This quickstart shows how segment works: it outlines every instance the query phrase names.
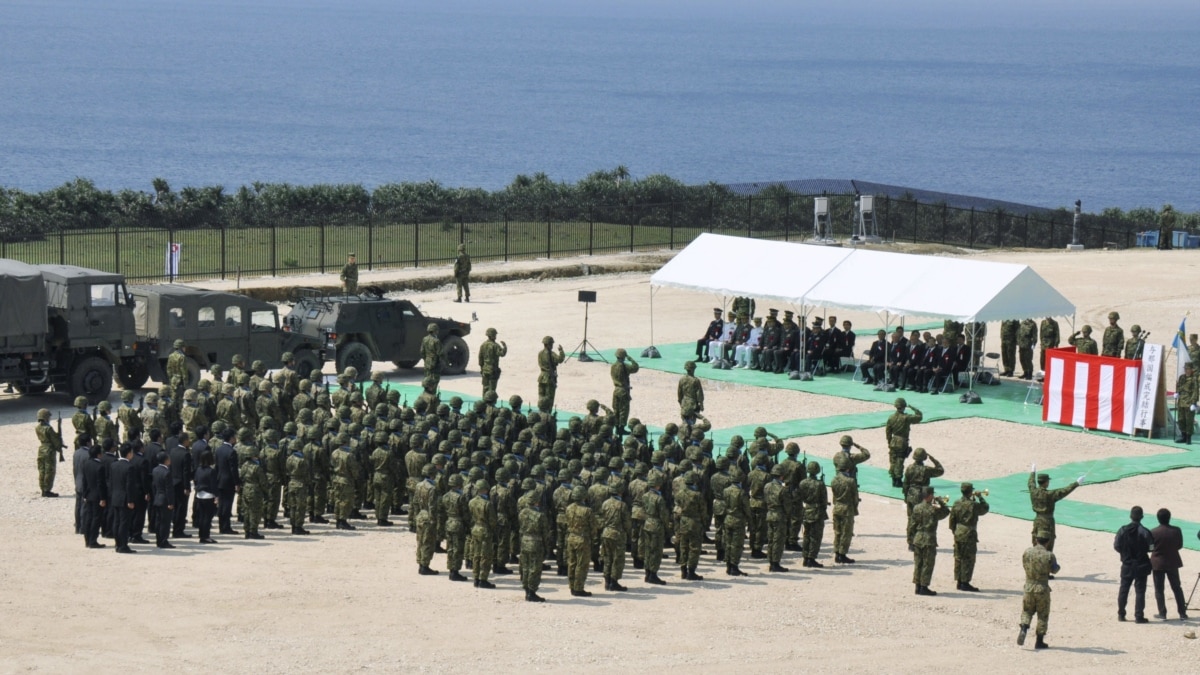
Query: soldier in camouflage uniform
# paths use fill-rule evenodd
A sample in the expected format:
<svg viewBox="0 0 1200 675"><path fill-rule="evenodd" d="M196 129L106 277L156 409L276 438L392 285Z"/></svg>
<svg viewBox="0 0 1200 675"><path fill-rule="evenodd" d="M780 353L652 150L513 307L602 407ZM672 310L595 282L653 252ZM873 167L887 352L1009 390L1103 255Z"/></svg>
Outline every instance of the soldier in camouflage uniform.
<svg viewBox="0 0 1200 675"><path fill-rule="evenodd" d="M762 551L767 542L768 527L767 520L767 508L764 492L764 488L771 478L767 468L768 460L766 453L757 453L754 458L754 465L748 476L749 492L750 518L748 525L748 535L752 559L765 559L768 555Z"/></svg>
<svg viewBox="0 0 1200 675"><path fill-rule="evenodd" d="M927 453L924 448L917 448L913 452L914 463L907 467L904 474L903 487L908 518L906 532L906 537L909 550L913 551L913 538L916 526L913 517L913 509L923 501L923 488L929 486L932 478L944 475L944 469L938 460ZM927 458L933 463L929 466L924 463Z"/></svg>
<svg viewBox="0 0 1200 675"><path fill-rule="evenodd" d="M787 505L788 520L785 535L785 551L800 551L799 538L803 514L798 488L799 484L804 477L805 467L798 458L800 451L798 444L794 442L788 442L785 447L786 458L780 463L784 470L781 480L786 484L784 495Z"/></svg>
<svg viewBox="0 0 1200 675"><path fill-rule="evenodd" d="M741 471L731 472L727 487L722 491L720 498L724 505L723 528L724 551L726 566L726 574L730 576L748 576L740 568L740 562L746 538L746 528L751 519L751 511L749 499L744 486Z"/></svg>
<svg viewBox="0 0 1200 675"><path fill-rule="evenodd" d="M648 486L641 500L644 519L641 534L639 538L640 554L645 570L644 582L665 586L665 582L658 577L657 573L660 567L664 545L670 523L670 513L661 492L663 481L663 473L651 472L647 479Z"/></svg>
<svg viewBox="0 0 1200 675"><path fill-rule="evenodd" d="M427 325L427 335L422 339L421 350L424 368L424 377L422 381L424 393L431 397L435 396L439 386L444 357L442 343L437 337L438 327L434 322Z"/></svg>
<svg viewBox="0 0 1200 675"><path fill-rule="evenodd" d="M911 425L919 423L923 420L923 413L913 405L913 414L904 413L908 405L904 398L897 398L894 403L896 410L888 419L885 426L885 434L889 451L889 473L893 482L893 487L902 488L902 481L904 473L904 460L912 450L909 441Z"/></svg>
<svg viewBox="0 0 1200 675"><path fill-rule="evenodd" d="M422 575L438 575L437 571L431 569L429 565L438 543L437 522L437 511L440 501L435 481L436 469L433 464L426 464L421 471L421 480L414 486L409 505L410 513L415 513L414 521L417 535L416 558L419 566L418 573Z"/></svg>
<svg viewBox="0 0 1200 675"><path fill-rule="evenodd" d="M308 429L305 440L304 453L310 464L311 482L308 504L310 522L318 524L324 524L328 522L324 515L327 510L327 502L331 481L331 453L324 440L321 427L315 424Z"/></svg>
<svg viewBox="0 0 1200 675"><path fill-rule="evenodd" d="M457 255L453 267L453 274L456 286L456 297L455 302L462 302L465 294L465 301L469 303L470 299L469 276L472 268L470 256L467 254L465 244L461 243L457 247Z"/></svg>
<svg viewBox="0 0 1200 675"><path fill-rule="evenodd" d="M677 397L680 408L681 419L687 424L692 424L698 414L704 410L704 394L702 382L694 374L696 366L695 362L689 361L684 364L686 374L679 379L677 390Z"/></svg>
<svg viewBox="0 0 1200 675"><path fill-rule="evenodd" d="M809 461L807 467L808 477L799 482L798 491L803 511L803 539L801 547L804 567L823 568L823 564L817 561L823 536L824 524L828 516L828 496L827 489L820 474L820 465L815 461Z"/></svg>
<svg viewBox="0 0 1200 675"><path fill-rule="evenodd" d="M450 581L468 581L460 572L462 567L466 533L466 524L470 516L467 499L462 490L463 478L460 473L454 472L448 478L448 491L440 497L440 520L445 523L447 565Z"/></svg>
<svg viewBox="0 0 1200 675"><path fill-rule="evenodd" d="M1109 325L1106 328L1102 337L1101 356L1121 357L1125 339L1123 330L1118 324L1120 317L1119 312L1113 311L1108 314Z"/></svg>
<svg viewBox="0 0 1200 675"><path fill-rule="evenodd" d="M553 411L557 385L557 368L565 359L565 352L559 344L557 352L553 351L554 343L554 338L546 335L543 339L544 349L539 352L538 357L539 372L538 381L538 410L546 415Z"/></svg>
<svg viewBox="0 0 1200 675"><path fill-rule="evenodd" d="M116 422L110 417L111 409L111 404L107 401L101 401L97 406L96 410L97 414L93 421L93 425L95 432L95 442L102 445L105 439L110 439L114 445L119 445L120 441Z"/></svg>
<svg viewBox="0 0 1200 675"><path fill-rule="evenodd" d="M292 352L284 352L281 356L282 367L274 373L273 379L280 413L285 416L281 421L294 419L293 399L300 391L299 385L300 379L295 369L295 359Z"/></svg>
<svg viewBox="0 0 1200 675"><path fill-rule="evenodd" d="M520 535L520 570L522 585L525 592L525 600L531 602L544 602L544 598L537 595L541 580L543 561L546 557L546 543L553 536L549 521L539 501L535 499L524 499L518 516ZM527 495L535 490L533 478L526 478L522 486Z"/></svg>
<svg viewBox="0 0 1200 675"><path fill-rule="evenodd" d="M495 328L489 327L486 332L487 340L479 347L478 362L480 368L483 394L486 395L488 391L496 392L498 384L498 380L501 374L500 359L507 355L507 346L505 342L496 340L497 332Z"/></svg>
<svg viewBox="0 0 1200 675"><path fill-rule="evenodd" d="M1021 379L1032 380L1033 376L1033 348L1038 342L1038 327L1032 318L1025 318L1020 323L1017 334L1018 357L1022 368Z"/></svg>
<svg viewBox="0 0 1200 675"><path fill-rule="evenodd" d="M390 527L394 525L388 518L391 512L395 484L394 465L394 459L390 447L386 444L379 444L374 448L369 457L373 471L372 480L376 520L377 525L383 527Z"/></svg>
<svg viewBox="0 0 1200 675"><path fill-rule="evenodd" d="M770 572L786 572L790 570L781 566L782 555L785 548L790 515L790 501L787 495L787 486L782 482L787 469L783 464L776 464L771 471L772 480L765 485L763 492L767 510L768 542L767 550Z"/></svg>
<svg viewBox="0 0 1200 675"><path fill-rule="evenodd" d="M342 432L335 437L336 448L331 455L330 464L332 476L332 489L336 522L336 529L355 531L356 527L348 522L355 505L355 482L360 471L358 462L351 448L351 440L349 434Z"/></svg>
<svg viewBox="0 0 1200 675"><path fill-rule="evenodd" d="M639 365L627 353L625 349L618 348L615 355L616 360L609 369L614 388L612 402L615 418L615 431L619 436L627 433L626 426L630 412L631 392L630 375L639 372Z"/></svg>
<svg viewBox="0 0 1200 675"><path fill-rule="evenodd" d="M1125 341L1123 355L1125 359L1141 360L1144 348L1145 338L1142 334L1140 325L1135 324L1131 326L1131 337Z"/></svg>
<svg viewBox="0 0 1200 675"><path fill-rule="evenodd" d="M1068 496L1083 483L1084 476L1080 476L1075 483L1071 484L1066 487L1053 490L1048 489L1050 478L1047 474L1036 474L1036 464L1032 467L1028 483L1031 505L1035 515L1033 523L1033 533L1035 541L1040 533L1047 533L1047 541L1044 545L1048 551L1052 551L1056 537L1054 513L1056 502Z"/></svg>
<svg viewBox="0 0 1200 675"><path fill-rule="evenodd" d="M730 473L730 458L726 455L722 455L715 460L716 471L709 479L709 494L712 498L711 511L714 529L716 550L716 561L725 561L725 535L724 520L726 512L726 506L724 498L724 491L731 483L732 477Z"/></svg>
<svg viewBox="0 0 1200 675"><path fill-rule="evenodd" d="M603 571L605 579L605 591L626 591L628 588L619 583L622 576L625 564L626 545L630 526L630 516L620 493L617 489L610 488L610 497L602 503L599 510L598 519L601 530L601 540L603 563Z"/></svg>
<svg viewBox="0 0 1200 675"><path fill-rule="evenodd" d="M188 358L184 352L185 342L181 339L176 339L173 344L173 349L166 360L166 374L169 380L169 384L172 394L172 399L179 400L182 396L186 387L190 382L190 375L188 367Z"/></svg>
<svg viewBox="0 0 1200 675"><path fill-rule="evenodd" d="M36 435L39 441L37 463L41 496L45 498L59 497L52 490L56 475L55 453L58 453L59 461L63 461L61 451L64 446L61 438L56 429L49 424L51 412L45 408L37 410L37 418Z"/></svg>
<svg viewBox="0 0 1200 675"><path fill-rule="evenodd" d="M506 565L516 552L512 548L512 530L518 526L518 512L514 485L508 468L501 466L495 470L496 485L491 491L491 498L496 513L497 523L495 534L495 550L493 574L512 574Z"/></svg>
<svg viewBox="0 0 1200 675"><path fill-rule="evenodd" d="M264 502L268 489L267 476L260 459L258 449L254 447L249 456L240 467L240 477L242 484L242 491L243 507L238 511L243 515L244 535L245 539L265 539L257 530L263 516Z"/></svg>
<svg viewBox="0 0 1200 675"><path fill-rule="evenodd" d="M496 508L490 497L490 488L486 480L480 479L475 483L475 496L469 501L469 510L471 518L471 533L473 557L472 569L475 588L494 589L495 584L487 580L495 565L495 549L498 526Z"/></svg>
<svg viewBox="0 0 1200 675"><path fill-rule="evenodd" d="M830 486L833 500L833 520L835 562L843 564L853 564L855 561L847 556L853 537L854 520L857 515L859 502L857 478L857 465L870 459L870 452L865 448L853 442L852 436L844 435L840 440L841 451L835 454L833 461L837 474ZM851 448L857 448L861 453L855 454L851 452Z"/></svg>
<svg viewBox="0 0 1200 675"><path fill-rule="evenodd" d="M89 442L96 439L96 435L93 417L87 411L88 402L86 396L77 396L74 400L74 404L76 410L71 419L75 434L74 446L78 448L81 444L81 439L87 439ZM166 429L164 425L162 429L165 433Z"/></svg>
<svg viewBox="0 0 1200 675"><path fill-rule="evenodd" d="M594 539L599 528L593 510L588 504L586 490L581 486L575 486L570 493L570 504L566 509L565 517L568 534L567 538L566 555L570 595L578 597L589 597L593 595L585 587L591 553L591 543Z"/></svg>
<svg viewBox="0 0 1200 675"><path fill-rule="evenodd" d="M308 506L308 489L311 482L311 468L310 463L299 443L290 445L291 452L286 460L285 469L288 477L287 494L288 511L292 535L306 535L310 533L303 527Z"/></svg>
<svg viewBox="0 0 1200 675"><path fill-rule="evenodd" d="M954 537L955 577L958 591L976 592L980 590L971 584L976 560L978 538L977 527L979 518L989 512L990 507L981 494L976 494L972 483L964 482L960 487L962 496L951 509L949 525Z"/></svg>
<svg viewBox="0 0 1200 675"><path fill-rule="evenodd" d="M704 578L696 574L702 540L702 522L705 512L704 498L699 488L699 477L696 471L688 471L685 476L685 489L675 495L675 509L678 513L678 525L676 536L679 543L681 578L691 581L700 581Z"/></svg>
<svg viewBox="0 0 1200 675"><path fill-rule="evenodd" d="M1176 414L1180 436L1175 442L1186 444L1190 444L1195 424L1195 408L1200 400L1200 382L1197 377L1193 363L1189 361L1184 366L1184 372L1179 377L1175 388L1176 394Z"/></svg>
<svg viewBox="0 0 1200 675"><path fill-rule="evenodd" d="M1039 343L1041 348L1039 358L1040 369L1044 370L1045 366L1046 350L1059 347L1060 343L1060 328L1058 323L1053 317L1045 317L1041 322L1039 328Z"/></svg>
<svg viewBox="0 0 1200 675"><path fill-rule="evenodd" d="M1024 552L1022 560L1026 576L1019 634L1017 640L1017 645L1023 645L1033 616L1037 615L1036 638L1035 649L1042 649L1050 647L1043 641L1048 628L1048 619L1051 606L1050 587L1048 582L1058 570L1059 566L1054 555L1046 546L1051 537L1051 532L1040 531L1035 534L1035 544Z"/></svg>
<svg viewBox="0 0 1200 675"><path fill-rule="evenodd" d="M1014 372L1018 331L1020 322L1014 319L1001 321L1000 328L1002 370L1001 375L1007 377L1012 376Z"/></svg>
<svg viewBox="0 0 1200 675"><path fill-rule="evenodd" d="M280 444L280 432L274 429L270 429L264 433L263 440L262 463L266 476L268 488L265 494L264 517L264 528L269 529L282 529L282 526L277 523L277 519L282 500L287 474L286 464L287 460L287 454Z"/></svg>
<svg viewBox="0 0 1200 675"><path fill-rule="evenodd" d="M551 491L549 502L553 508L556 534L555 549L558 576L568 576L567 543L569 532L567 525L566 512L571 503L571 496L578 476L568 475L562 477L562 481ZM542 469L540 464L533 469ZM590 540L589 542L589 557L590 555Z"/></svg>
<svg viewBox="0 0 1200 675"><path fill-rule="evenodd" d="M134 391L130 390L125 390L121 392L122 405L118 408L117 417L120 426L123 431L123 441L132 441L135 436L141 436L143 429L142 422L139 414L139 410L133 407L134 395Z"/></svg>
<svg viewBox="0 0 1200 675"><path fill-rule="evenodd" d="M1068 344L1075 347L1078 354L1093 355L1098 355L1099 351L1096 341L1091 337L1092 329L1091 325L1084 325L1079 332L1077 332L1068 338Z"/></svg>
<svg viewBox="0 0 1200 675"><path fill-rule="evenodd" d="M934 488L925 486L922 490L922 502L914 508L912 518L915 524L915 530L913 543L914 563L913 581L916 595L935 596L937 593L929 588L936 560L937 537L936 536L937 522L948 517L950 512L941 501L934 501Z"/></svg>
<svg viewBox="0 0 1200 675"><path fill-rule="evenodd" d="M353 295L357 293L358 281L359 276L355 252L350 252L347 256L347 260L340 273L339 278L343 286L343 290L346 295Z"/></svg>

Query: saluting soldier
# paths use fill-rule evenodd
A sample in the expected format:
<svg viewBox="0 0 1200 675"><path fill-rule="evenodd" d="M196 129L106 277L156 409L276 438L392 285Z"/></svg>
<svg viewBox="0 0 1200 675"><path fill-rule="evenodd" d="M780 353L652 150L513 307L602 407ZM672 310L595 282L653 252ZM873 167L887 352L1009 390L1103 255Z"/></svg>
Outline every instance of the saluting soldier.
<svg viewBox="0 0 1200 675"><path fill-rule="evenodd" d="M631 392L630 375L639 372L639 365L629 356L624 348L618 348L615 357L616 361L610 368L610 373L614 388L612 406L615 416L615 431L619 436L628 433L626 426L630 412Z"/></svg>
<svg viewBox="0 0 1200 675"><path fill-rule="evenodd" d="M558 352L553 352L554 338L546 335L542 340L544 348L538 355L539 374L538 381L538 408L540 412L548 414L553 411L557 385L557 368L565 359L565 353L561 345L558 346Z"/></svg>
<svg viewBox="0 0 1200 675"><path fill-rule="evenodd" d="M1052 490L1049 487L1050 478L1048 474L1037 474L1035 463L1031 468L1028 484L1031 503L1035 516L1033 523L1033 532L1035 541L1039 536L1039 532L1047 534L1046 549L1052 551L1056 537L1054 512L1056 503L1069 495L1083 483L1084 476L1080 476L1075 482L1065 487Z"/></svg>
<svg viewBox="0 0 1200 675"><path fill-rule="evenodd" d="M1075 347L1077 354L1098 355L1099 351L1096 341L1091 337L1092 329L1091 325L1084 325L1081 330L1071 335L1068 339L1068 344Z"/></svg>
<svg viewBox="0 0 1200 675"><path fill-rule="evenodd" d="M906 537L909 549L913 550L913 538L915 533L916 523L913 517L913 509L923 501L923 488L929 486L932 478L944 475L944 469L938 460L927 453L924 448L917 448L913 452L914 463L905 470L903 486L908 517ZM928 466L923 463L927 458L932 462L932 466Z"/></svg>
<svg viewBox="0 0 1200 675"><path fill-rule="evenodd" d="M980 592L971 582L975 566L978 540L977 527L979 518L989 512L990 507L982 494L975 492L973 483L963 482L960 487L962 496L951 509L949 525L954 537L954 552L956 588L960 591Z"/></svg>
<svg viewBox="0 0 1200 675"><path fill-rule="evenodd" d="M911 425L919 423L923 420L923 413L913 405L913 413L909 414L904 411L908 406L905 398L897 398L894 403L896 410L888 419L885 426L885 433L889 451L889 473L893 482L893 487L902 488L902 481L904 473L904 459L908 457L911 451L909 440Z"/></svg>
<svg viewBox="0 0 1200 675"><path fill-rule="evenodd" d="M835 563L852 564L856 561L847 556L853 536L854 521L858 513L858 502L857 465L867 461L871 456L868 450L854 442L851 436L843 435L839 442L841 449L834 457L834 466L838 474L831 483L831 490L834 504L833 517ZM856 454L851 452L851 447L861 451Z"/></svg>
<svg viewBox="0 0 1200 675"><path fill-rule="evenodd" d="M490 326L486 331L487 340L479 347L478 360L480 368L483 393L485 396L489 391L496 392L498 385L498 380L501 374L500 359L507 355L507 346L505 342L496 340L497 330Z"/></svg>
<svg viewBox="0 0 1200 675"><path fill-rule="evenodd" d="M913 541L914 564L913 581L916 595L935 596L937 593L929 588L936 560L937 546L936 530L938 521L947 518L950 514L944 503L934 500L934 488L927 486L922 488L922 503L914 507L912 518L915 524L915 531Z"/></svg>

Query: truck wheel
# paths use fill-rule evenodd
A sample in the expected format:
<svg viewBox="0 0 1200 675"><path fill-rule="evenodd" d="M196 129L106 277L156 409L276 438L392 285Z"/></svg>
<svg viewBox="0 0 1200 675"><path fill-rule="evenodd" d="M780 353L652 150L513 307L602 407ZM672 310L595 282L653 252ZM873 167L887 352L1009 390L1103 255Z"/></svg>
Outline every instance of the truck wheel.
<svg viewBox="0 0 1200 675"><path fill-rule="evenodd" d="M373 359L366 345L356 342L343 344L337 351L337 367L340 374L348 367L354 367L357 372L357 381L362 382L369 380Z"/></svg>
<svg viewBox="0 0 1200 675"><path fill-rule="evenodd" d="M393 362L396 367L400 369L410 369L414 368L417 364L419 360L398 360Z"/></svg>
<svg viewBox="0 0 1200 675"><path fill-rule="evenodd" d="M135 390L140 389L145 385L149 378L149 374L147 366L142 361L123 361L117 367L115 371L115 377L122 388L126 390Z"/></svg>
<svg viewBox="0 0 1200 675"><path fill-rule="evenodd" d="M80 360L73 369L70 376L71 396L85 396L92 405L107 399L112 390L113 372L111 364L101 357L93 356Z"/></svg>
<svg viewBox="0 0 1200 675"><path fill-rule="evenodd" d="M295 361L295 370L299 379L312 379L312 374L320 375L323 365L317 355L311 351L305 350L294 355Z"/></svg>
<svg viewBox="0 0 1200 675"><path fill-rule="evenodd" d="M452 335L443 340L443 351L444 365L442 369L442 375L457 375L465 372L469 361L470 353L469 347L461 337Z"/></svg>
<svg viewBox="0 0 1200 675"><path fill-rule="evenodd" d="M184 388L187 389L195 389L197 386L201 376L201 370L197 361L191 357L187 357L186 364L188 375L188 380Z"/></svg>

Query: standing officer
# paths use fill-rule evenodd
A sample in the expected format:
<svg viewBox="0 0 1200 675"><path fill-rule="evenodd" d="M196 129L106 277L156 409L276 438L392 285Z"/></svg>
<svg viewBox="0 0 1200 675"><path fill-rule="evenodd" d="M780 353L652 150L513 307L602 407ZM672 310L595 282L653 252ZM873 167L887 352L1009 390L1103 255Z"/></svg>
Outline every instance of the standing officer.
<svg viewBox="0 0 1200 675"><path fill-rule="evenodd" d="M696 416L704 410L704 395L703 386L700 380L694 376L696 365L692 360L684 363L685 375L679 379L677 390L677 399L680 406L680 414L683 421L690 425L694 423Z"/></svg>
<svg viewBox="0 0 1200 675"><path fill-rule="evenodd" d="M910 429L912 424L920 423L923 419L923 413L913 405L913 414L904 413L908 402L903 398L897 398L894 403L896 410L887 420L885 428L885 433L889 451L889 473L892 477L893 487L902 488L902 481L904 473L904 460L911 452L909 441Z"/></svg>
<svg viewBox="0 0 1200 675"><path fill-rule="evenodd" d="M1125 339L1123 330L1118 324L1120 317L1119 312L1113 311L1108 314L1109 325L1105 329L1102 339L1102 347L1101 356L1121 357Z"/></svg>
<svg viewBox="0 0 1200 675"><path fill-rule="evenodd" d="M1033 376L1033 349L1038 341L1038 325L1030 318L1024 318L1018 328L1017 337L1018 355L1022 370L1021 379L1032 380Z"/></svg>
<svg viewBox="0 0 1200 675"><path fill-rule="evenodd" d="M428 323L427 328L427 335L422 339L421 350L424 368L424 376L422 384L425 393L432 397L436 394L439 387L444 355L442 344L437 336L438 328L437 323Z"/></svg>
<svg viewBox="0 0 1200 675"><path fill-rule="evenodd" d="M1053 490L1048 489L1050 478L1048 474L1036 474L1036 463L1031 468L1031 472L1028 483L1031 505L1035 515L1033 523L1033 530L1035 541L1043 532L1046 536L1045 549L1052 552L1056 535L1054 512L1056 502L1068 496L1083 483L1084 476L1079 476L1075 483L1071 484L1066 487Z"/></svg>
<svg viewBox="0 0 1200 675"><path fill-rule="evenodd" d="M117 553L128 554L137 553L129 547L134 510L134 495L143 488L141 477L137 475L130 460L133 452L132 444L125 443L120 446L118 461L111 464L109 471L109 498L110 508L114 511L113 530Z"/></svg>
<svg viewBox="0 0 1200 675"><path fill-rule="evenodd" d="M978 519L990 511L990 507L981 493L974 492L973 483L963 482L960 486L962 497L955 503L950 512L949 526L954 536L954 554L956 590L979 593L979 589L971 585L976 559L978 537L977 532Z"/></svg>
<svg viewBox="0 0 1200 675"><path fill-rule="evenodd" d="M474 588L493 589L497 586L487 579L494 567L495 541L498 528L498 521L496 509L490 497L490 488L486 480L480 479L475 483L475 496L470 500L468 505L472 526L471 534L472 542L472 570L474 578Z"/></svg>
<svg viewBox="0 0 1200 675"><path fill-rule="evenodd" d="M644 582L661 586L667 583L658 577L657 573L660 567L663 549L670 522L669 512L661 490L663 482L663 474L654 471L647 478L648 488L641 498L645 519L639 539L640 555L645 569ZM727 542L726 551L728 556L729 550ZM740 546L738 551L740 556Z"/></svg>
<svg viewBox="0 0 1200 675"><path fill-rule="evenodd" d="M1035 649L1044 649L1050 646L1043 641L1047 630L1051 603L1049 581L1053 574L1058 572L1059 566L1054 555L1045 545L1054 537L1049 531L1035 531L1035 544L1024 552L1022 560L1026 576L1023 599L1023 606L1020 621L1020 630L1017 640L1018 646L1023 645L1033 616L1037 615L1036 638Z"/></svg>
<svg viewBox="0 0 1200 675"><path fill-rule="evenodd" d="M1195 422L1195 410L1200 398L1200 382L1196 376L1194 364L1190 361L1184 365L1184 371L1177 380L1176 390L1176 413L1180 433L1180 437L1176 439L1176 443L1190 444Z"/></svg>
<svg viewBox="0 0 1200 675"><path fill-rule="evenodd" d="M353 295L357 293L358 279L358 268L356 260L356 253L350 252L347 257L347 262L343 267L339 276L343 286L343 290L346 295Z"/></svg>
<svg viewBox="0 0 1200 675"><path fill-rule="evenodd" d="M927 486L922 489L922 502L913 509L912 519L916 525L913 541L914 563L913 581L916 595L936 596L937 592L929 589L936 560L937 544L936 530L938 521L946 518L951 514L943 502L934 500L934 488Z"/></svg>
<svg viewBox="0 0 1200 675"><path fill-rule="evenodd" d="M505 342L496 340L497 332L495 328L489 327L486 331L487 340L480 346L478 354L478 361L480 368L483 392L485 396L490 391L497 392L498 380L501 374L500 359L507 355L507 346Z"/></svg>
<svg viewBox="0 0 1200 675"><path fill-rule="evenodd" d="M170 381L172 400L181 401L190 378L187 363L188 358L184 352L185 342L181 339L176 339L173 344L173 349L167 358L166 367L166 373Z"/></svg>
<svg viewBox="0 0 1200 675"><path fill-rule="evenodd" d="M52 490L56 474L55 454L58 453L58 461L63 461L62 450L64 446L60 435L49 423L51 412L47 409L38 409L37 416L36 434L40 443L38 453L37 463L41 496L45 498L58 497Z"/></svg>
<svg viewBox="0 0 1200 675"><path fill-rule="evenodd" d="M454 302L462 302L465 295L465 301L469 303L470 299L469 278L472 266L470 257L466 252L465 244L461 243L457 245L457 256L454 263L453 272L456 285L456 290L457 296Z"/></svg>
<svg viewBox="0 0 1200 675"><path fill-rule="evenodd" d="M840 440L841 451L834 456L834 466L838 474L831 483L831 490L834 504L833 518L835 563L852 564L856 562L847 555L853 536L854 521L858 513L858 502L857 465L870 459L870 452L865 448L855 443L850 435L843 435ZM860 453L855 454L851 452L851 447L859 449Z"/></svg>
<svg viewBox="0 0 1200 675"><path fill-rule="evenodd" d="M539 374L538 381L538 410L545 414L549 414L553 411L557 384L557 367L565 360L565 352L560 344L557 352L552 351L555 342L553 337L545 336L542 341L545 348L538 355Z"/></svg>
<svg viewBox="0 0 1200 675"><path fill-rule="evenodd" d="M1092 328L1090 325L1084 325L1081 330L1071 335L1068 339L1068 344L1075 347L1078 354L1093 355L1098 355L1099 351L1095 340L1091 338Z"/></svg>
<svg viewBox="0 0 1200 675"><path fill-rule="evenodd" d="M441 520L445 523L446 545L446 561L450 581L468 581L460 572L462 567L466 533L466 523L469 518L469 503L462 490L463 484L462 474L455 472L448 477L448 491L441 496L440 506L441 510Z"/></svg>
<svg viewBox="0 0 1200 675"><path fill-rule="evenodd" d="M820 465L815 461L809 461L807 467L808 477L801 481L798 488L800 500L803 505L803 538L801 547L804 567L820 568L825 566L817 561L822 540L825 521L828 517L828 496L827 489L820 474Z"/></svg>
<svg viewBox="0 0 1200 675"><path fill-rule="evenodd" d="M429 567L438 542L437 523L437 512L440 499L435 481L436 469L433 464L425 464L421 472L422 478L413 489L409 504L410 512L416 511L414 520L417 537L416 555L419 575L435 575L439 573ZM539 571L541 563L539 558Z"/></svg>
<svg viewBox="0 0 1200 675"><path fill-rule="evenodd" d="M591 593L585 590L591 552L591 543L597 531L597 524L593 511L588 505L587 492L583 486L579 485L573 488L570 495L570 504L566 509L566 524L568 532L566 554L570 592L573 597L591 597Z"/></svg>
<svg viewBox="0 0 1200 675"><path fill-rule="evenodd" d="M1060 330L1058 322L1053 317L1045 317L1040 324L1039 331L1039 340L1041 348L1040 353L1040 369L1044 371L1046 366L1045 362L1047 349L1058 348L1060 344Z"/></svg>
<svg viewBox="0 0 1200 675"><path fill-rule="evenodd" d="M532 499L523 500L523 504L518 517L521 538L520 569L522 584L527 602L545 602L544 598L537 595L542 575L542 567L546 551L545 546L548 539L552 536L549 522L539 501ZM533 491L535 485L532 478L526 478L522 485L523 491L527 494Z"/></svg>
<svg viewBox="0 0 1200 675"><path fill-rule="evenodd" d="M614 386L612 407L615 415L614 430L618 435L627 434L626 424L629 418L631 397L630 375L638 372L640 366L629 356L624 348L618 348L615 355L616 360L610 369L611 378Z"/></svg>
<svg viewBox="0 0 1200 675"><path fill-rule="evenodd" d="M906 534L909 550L913 551L913 539L915 531L915 521L913 517L913 509L923 501L923 488L929 486L932 478L944 475L944 469L938 460L927 453L924 448L918 448L913 451L914 462L906 469L903 482L903 487L908 516L908 524ZM928 458L934 466L928 466L923 463Z"/></svg>
<svg viewBox="0 0 1200 675"><path fill-rule="evenodd" d="M630 529L630 516L619 490L609 487L609 497L601 505L599 511L599 526L601 530L601 544L605 582L605 590L614 591L626 591L628 588L619 583L624 571L626 546Z"/></svg>
<svg viewBox="0 0 1200 675"><path fill-rule="evenodd" d="M306 535L310 533L303 527L308 509L308 488L311 481L311 463L304 453L302 444L298 442L288 447L292 451L286 459L285 468L288 477L287 494L288 513L291 527L291 534Z"/></svg>
<svg viewBox="0 0 1200 675"><path fill-rule="evenodd" d="M1017 341L1020 322L1015 319L1011 319L1002 321L1000 327L1002 368L1001 376L1010 377L1014 374Z"/></svg>
<svg viewBox="0 0 1200 675"><path fill-rule="evenodd" d="M780 565L788 533L789 511L789 501L783 479L786 469L784 464L776 464L771 471L772 480L764 486L763 492L767 509L768 543L769 572L785 572L790 571Z"/></svg>

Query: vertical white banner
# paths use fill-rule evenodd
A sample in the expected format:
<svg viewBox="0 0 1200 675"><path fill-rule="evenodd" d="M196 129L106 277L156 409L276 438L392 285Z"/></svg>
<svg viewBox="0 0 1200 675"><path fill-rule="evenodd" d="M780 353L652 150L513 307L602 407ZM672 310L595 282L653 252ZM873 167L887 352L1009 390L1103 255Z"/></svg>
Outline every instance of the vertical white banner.
<svg viewBox="0 0 1200 675"><path fill-rule="evenodd" d="M1152 430L1156 397L1164 349L1163 345L1158 344L1146 343L1143 350L1141 376L1138 387L1137 402L1134 418L1134 430Z"/></svg>
<svg viewBox="0 0 1200 675"><path fill-rule="evenodd" d="M181 244L177 242L168 244L165 265L165 275L172 280L178 276L181 250Z"/></svg>

